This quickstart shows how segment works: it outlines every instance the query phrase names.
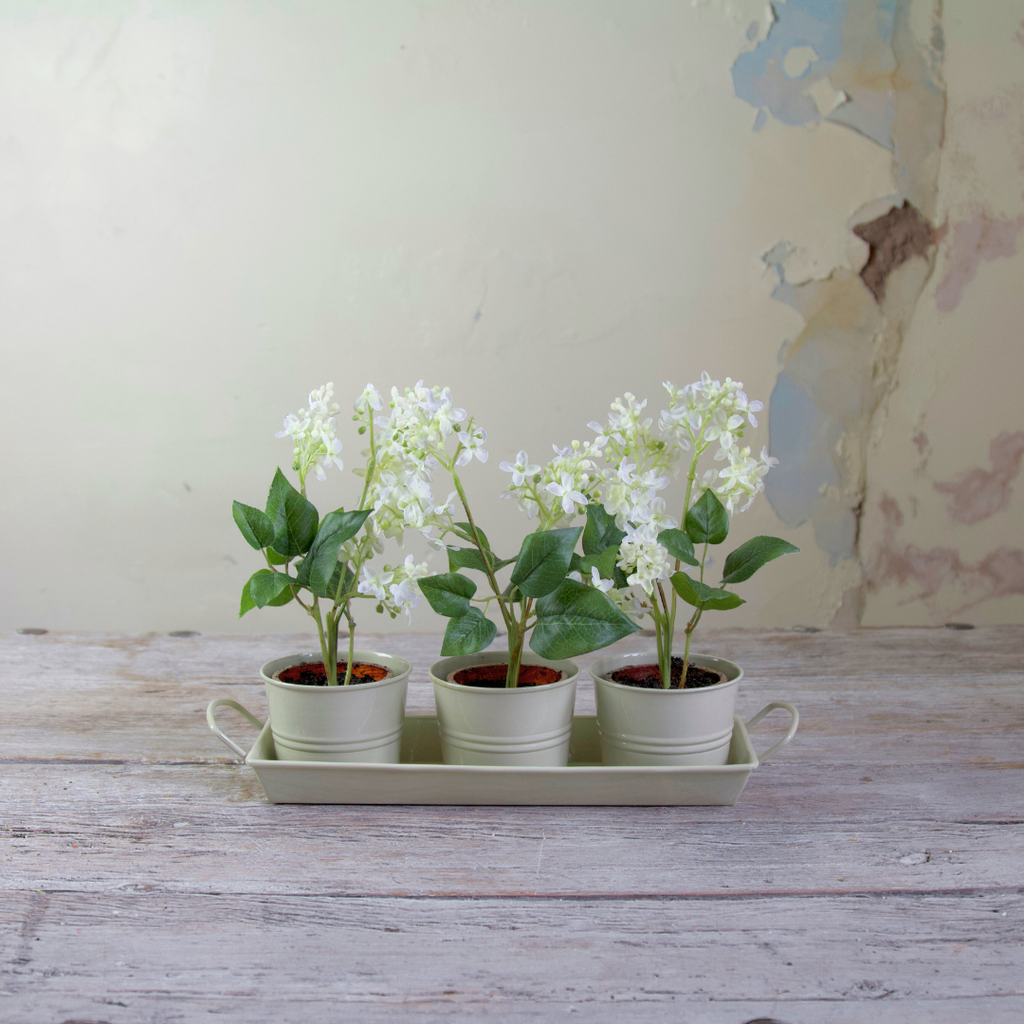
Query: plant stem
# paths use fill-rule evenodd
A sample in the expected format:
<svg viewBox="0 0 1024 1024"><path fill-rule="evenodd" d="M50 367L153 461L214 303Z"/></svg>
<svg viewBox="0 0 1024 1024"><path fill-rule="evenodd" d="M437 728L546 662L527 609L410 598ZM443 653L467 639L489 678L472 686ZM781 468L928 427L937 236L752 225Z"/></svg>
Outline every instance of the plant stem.
<svg viewBox="0 0 1024 1024"><path fill-rule="evenodd" d="M327 683L331 686L337 685L337 652L339 617L339 610L335 606L327 615L327 628L330 663L324 663L327 670Z"/></svg>
<svg viewBox="0 0 1024 1024"><path fill-rule="evenodd" d="M686 639L680 689L685 688L689 664L689 654L691 637L702 615L703 607L697 607L686 627ZM704 571L709 542L705 541L700 562L700 583L704 583Z"/></svg>
<svg viewBox="0 0 1024 1024"><path fill-rule="evenodd" d="M514 688L518 686L518 680L527 628L527 623L533 603L533 599L524 599L522 605L522 615L515 628L515 638L513 642L511 631L509 635L509 654L506 677L506 688Z"/></svg>
<svg viewBox="0 0 1024 1024"><path fill-rule="evenodd" d="M476 547L481 556L491 588L498 601L509 640L509 650L511 658L513 632L517 627L515 619L508 610L495 576L489 551L482 541L478 530L476 526L462 485L453 461L450 467L451 475L468 520Z"/></svg>
<svg viewBox="0 0 1024 1024"><path fill-rule="evenodd" d="M355 624L351 614L350 600L345 602L344 611L349 626L348 645L348 656L345 676L344 681L344 685L350 685L353 667L354 649Z"/></svg>
<svg viewBox="0 0 1024 1024"><path fill-rule="evenodd" d="M666 596L660 580L656 584L661 603L661 609L655 619L658 639L659 667L663 688L667 689L671 688L671 666L673 635L669 628L671 622L669 602ZM658 604L658 598L652 595L652 607L656 609Z"/></svg>
<svg viewBox="0 0 1024 1024"><path fill-rule="evenodd" d="M371 480L372 475L376 468L376 464L374 440L374 430L372 410L367 410L370 411L369 422L369 441L370 445L369 460L366 470L364 485L358 508L362 510L365 502Z"/></svg>
<svg viewBox="0 0 1024 1024"><path fill-rule="evenodd" d="M318 632L323 663L329 674L329 651L319 607L319 599L314 595L313 603L309 613L314 619L316 623Z"/></svg>

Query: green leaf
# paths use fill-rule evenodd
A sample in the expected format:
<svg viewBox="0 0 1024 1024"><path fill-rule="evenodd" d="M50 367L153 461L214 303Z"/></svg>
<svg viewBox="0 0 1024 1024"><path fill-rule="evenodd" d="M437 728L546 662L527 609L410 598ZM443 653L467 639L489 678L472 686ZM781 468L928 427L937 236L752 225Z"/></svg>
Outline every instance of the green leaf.
<svg viewBox="0 0 1024 1024"><path fill-rule="evenodd" d="M611 546L606 548L598 554L590 556L580 556L574 553L571 560L570 569L574 571L579 571L583 576L590 578L592 567L596 567L602 579L614 579L619 550L618 546Z"/></svg>
<svg viewBox="0 0 1024 1024"><path fill-rule="evenodd" d="M800 550L783 539L767 536L756 536L738 547L726 557L722 582L730 584L743 581L749 578L766 563L785 554L796 553Z"/></svg>
<svg viewBox="0 0 1024 1024"><path fill-rule="evenodd" d="M233 500L232 505L233 519L246 540L253 548L259 550L266 547L272 543L274 534L273 524L265 512Z"/></svg>
<svg viewBox="0 0 1024 1024"><path fill-rule="evenodd" d="M278 552L289 557L295 557L308 551L317 533L318 515L316 508L302 495L288 484L289 490L284 493L275 511L273 548Z"/></svg>
<svg viewBox="0 0 1024 1024"><path fill-rule="evenodd" d="M688 535L679 529L667 529L661 531L658 536L658 542L667 549L671 556L691 566L696 566L700 564L695 556L693 543Z"/></svg>
<svg viewBox="0 0 1024 1024"><path fill-rule="evenodd" d="M248 585L253 603L255 607L262 608L270 604L292 585L297 585L297 581L284 574L274 572L268 569L262 569L253 574L249 581Z"/></svg>
<svg viewBox="0 0 1024 1024"><path fill-rule="evenodd" d="M473 533L473 529L470 523L454 523L454 531L457 536L471 544L476 545L476 538ZM484 548L490 550L489 540L483 530L477 527L476 531Z"/></svg>
<svg viewBox="0 0 1024 1024"><path fill-rule="evenodd" d="M694 544L721 544L727 536L729 528L729 517L725 509L710 487L686 514L684 524L685 532Z"/></svg>
<svg viewBox="0 0 1024 1024"><path fill-rule="evenodd" d="M244 585L241 597L239 614L239 618L243 617L246 613L256 607L255 601L253 600L250 589L251 577Z"/></svg>
<svg viewBox="0 0 1024 1024"><path fill-rule="evenodd" d="M582 543L584 554L588 556L595 555L610 547L617 549L622 540L625 536L625 532L617 528L614 517L609 514L601 504L592 503L587 505L586 510L587 521L583 534Z"/></svg>
<svg viewBox="0 0 1024 1024"><path fill-rule="evenodd" d="M275 598L268 602L268 607L278 607L288 604L293 598L293 591L292 587L287 587Z"/></svg>
<svg viewBox="0 0 1024 1024"><path fill-rule="evenodd" d="M313 593L320 597L333 597L334 592L328 592L329 583L335 572L341 546L356 534L370 514L370 510L350 511L337 510L326 515L321 523L303 566L307 567L309 586Z"/></svg>
<svg viewBox="0 0 1024 1024"><path fill-rule="evenodd" d="M511 581L525 597L539 598L557 589L568 573L573 550L583 528L577 527L535 532L525 538L511 576Z"/></svg>
<svg viewBox="0 0 1024 1024"><path fill-rule="evenodd" d="M683 572L676 572L670 579L677 594L687 603L693 606L707 610L728 610L739 606L744 602L738 595L721 589L717 589L693 579Z"/></svg>
<svg viewBox="0 0 1024 1024"><path fill-rule="evenodd" d="M281 470L277 468L269 490L265 510L266 514L272 522L275 520L277 511L284 499L284 495L294 489Z"/></svg>
<svg viewBox="0 0 1024 1024"><path fill-rule="evenodd" d="M639 626L627 617L602 591L566 578L556 591L540 599L536 605L538 618L530 639L530 648L546 659L559 659L577 656L606 646L638 630Z"/></svg>
<svg viewBox="0 0 1024 1024"><path fill-rule="evenodd" d="M467 613L449 620L441 650L442 656L455 656L473 654L486 648L496 636L497 628L493 622L485 617L479 608L471 607ZM419 581L421 588L424 580Z"/></svg>
<svg viewBox="0 0 1024 1024"><path fill-rule="evenodd" d="M480 552L475 548L448 548L449 568L451 572L461 568L467 568L480 571L486 574L487 570ZM512 563L515 559L501 559L491 553L493 560L491 571L496 571L501 568Z"/></svg>
<svg viewBox="0 0 1024 1024"><path fill-rule="evenodd" d="M282 555L274 550L272 546L265 549L268 561L274 565L281 565L286 564L290 559L286 556Z"/></svg>
<svg viewBox="0 0 1024 1024"><path fill-rule="evenodd" d="M471 580L457 573L448 573L424 577L418 580L419 587L435 612L450 618L463 617L472 611L469 602L477 590L476 584Z"/></svg>

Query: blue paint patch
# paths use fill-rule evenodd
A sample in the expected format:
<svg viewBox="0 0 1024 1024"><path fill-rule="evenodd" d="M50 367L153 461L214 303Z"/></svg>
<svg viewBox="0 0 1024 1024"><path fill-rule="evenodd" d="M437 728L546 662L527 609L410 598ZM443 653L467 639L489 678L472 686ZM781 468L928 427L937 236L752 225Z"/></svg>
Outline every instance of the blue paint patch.
<svg viewBox="0 0 1024 1024"><path fill-rule="evenodd" d="M753 51L739 55L732 70L736 95L757 108L768 111L779 120L789 125L801 125L819 122L822 118L812 98L804 94L807 84L825 78L842 53L843 24L846 16L847 0L789 0L771 4L775 19L766 38ZM791 48L811 46L819 57L806 75L797 80L790 79L784 74L783 61Z"/></svg>
<svg viewBox="0 0 1024 1024"><path fill-rule="evenodd" d="M767 122L767 111L762 108L757 113L753 126L753 132L760 132Z"/></svg>
<svg viewBox="0 0 1024 1024"><path fill-rule="evenodd" d="M849 100L824 116L806 90L809 86L828 77L842 57L855 64L866 63L877 68L894 61L892 46L896 15L896 0L788 0L784 4L774 0L771 5L775 18L766 38L751 51L740 55L732 68L735 95L759 109L755 130L762 128L769 113L785 124L797 126L819 123L824 120L845 125L892 150L891 129L895 113L893 99L868 88L848 89ZM786 76L783 65L787 54L795 47L812 47L819 58L795 80ZM845 38L850 11L862 12L866 6L875 10L874 36L868 31L868 38Z"/></svg>
<svg viewBox="0 0 1024 1024"><path fill-rule="evenodd" d="M757 21L752 21L749 25L746 34L748 41L753 41L759 33L759 25Z"/></svg>
<svg viewBox="0 0 1024 1024"><path fill-rule="evenodd" d="M840 475L831 455L840 435L840 428L836 418L822 410L813 397L783 371L779 376L770 400L769 424L771 453L781 461L765 478L766 496L778 516L788 526L795 528L808 521L813 522L816 544L829 555L831 564L855 555L856 525L852 511L827 495L827 489L840 487Z"/></svg>

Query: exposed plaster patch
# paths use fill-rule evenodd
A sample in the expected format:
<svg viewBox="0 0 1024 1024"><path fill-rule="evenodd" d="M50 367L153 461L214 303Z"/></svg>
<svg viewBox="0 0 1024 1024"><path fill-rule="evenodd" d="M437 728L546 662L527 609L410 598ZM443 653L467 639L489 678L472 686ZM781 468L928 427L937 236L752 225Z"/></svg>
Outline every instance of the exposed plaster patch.
<svg viewBox="0 0 1024 1024"><path fill-rule="evenodd" d="M853 233L869 244L869 258L860 272L861 278L880 306L884 298L887 279L893 270L915 256L925 257L934 240L934 232L932 226L911 203L904 201L902 206L894 207L881 217L854 227Z"/></svg>
<svg viewBox="0 0 1024 1024"><path fill-rule="evenodd" d="M1024 47L1024 20L1022 20L1019 29L1014 33L1013 40L1023 47Z"/></svg>
<svg viewBox="0 0 1024 1024"><path fill-rule="evenodd" d="M967 525L977 523L1008 507L1012 494L1011 483L1019 474L1024 453L1024 431L1000 433L990 444L991 471L976 467L958 474L952 481L933 483L938 492L951 495L950 514L956 520Z"/></svg>
<svg viewBox="0 0 1024 1024"><path fill-rule="evenodd" d="M896 501L883 492L879 505L883 518L883 540L869 573L867 583L869 589L876 590L887 584L916 587L916 592L901 603L934 598L946 586L957 586L967 600L956 611L962 611L988 599L1013 595L1024 595L1024 550L999 547L973 564L963 562L958 552L951 548L939 547L923 550L912 544L900 544L897 534L905 519Z"/></svg>
<svg viewBox="0 0 1024 1024"><path fill-rule="evenodd" d="M960 303L965 287L973 280L982 261L1013 257L1016 253L1017 237L1024 225L1024 215L1011 219L996 219L980 211L970 220L955 224L952 229L952 239L945 252L946 272L936 291L936 306L942 312L950 312Z"/></svg>

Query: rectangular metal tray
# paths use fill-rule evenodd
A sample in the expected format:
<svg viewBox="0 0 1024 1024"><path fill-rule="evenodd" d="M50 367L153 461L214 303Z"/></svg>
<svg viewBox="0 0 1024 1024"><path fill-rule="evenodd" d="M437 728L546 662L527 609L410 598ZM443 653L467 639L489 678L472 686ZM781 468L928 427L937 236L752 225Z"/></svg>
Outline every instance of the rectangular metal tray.
<svg viewBox="0 0 1024 1024"><path fill-rule="evenodd" d="M737 716L726 766L615 767L603 765L595 716L577 716L573 721L569 765L563 768L450 766L443 764L436 717L408 715L405 719L400 764L362 764L286 761L277 760L269 720L244 759L254 769L270 803L339 804L526 805L734 805L753 770L760 764L743 721Z"/></svg>

